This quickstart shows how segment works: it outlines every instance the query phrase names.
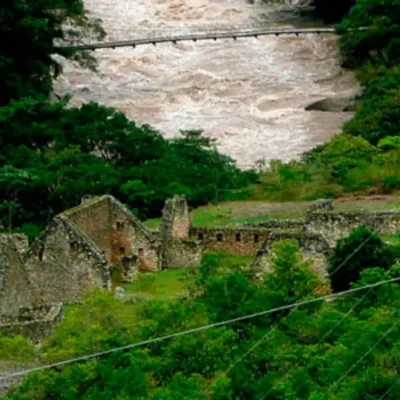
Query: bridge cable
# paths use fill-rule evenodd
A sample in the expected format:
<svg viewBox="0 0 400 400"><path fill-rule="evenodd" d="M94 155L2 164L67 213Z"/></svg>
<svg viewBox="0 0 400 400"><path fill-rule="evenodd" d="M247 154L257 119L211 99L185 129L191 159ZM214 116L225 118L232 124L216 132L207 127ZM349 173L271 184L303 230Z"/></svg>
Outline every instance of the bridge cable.
<svg viewBox="0 0 400 400"><path fill-rule="evenodd" d="M82 51L86 50L107 49L113 49L123 47L135 47L140 45L144 45L170 42L175 43L179 41L191 41L196 42L199 40L211 40L235 38L244 38L273 35L277 36L284 35L317 34L333 34L337 31L333 28L301 28L289 29L277 29L273 30L263 29L259 29L244 31L230 31L222 32L185 34L173 36L164 36L140 38L136 39L110 42L86 44L71 46L57 46L56 49L73 50L78 50ZM366 27L361 27L344 30L343 33L354 31L363 31L371 28Z"/></svg>

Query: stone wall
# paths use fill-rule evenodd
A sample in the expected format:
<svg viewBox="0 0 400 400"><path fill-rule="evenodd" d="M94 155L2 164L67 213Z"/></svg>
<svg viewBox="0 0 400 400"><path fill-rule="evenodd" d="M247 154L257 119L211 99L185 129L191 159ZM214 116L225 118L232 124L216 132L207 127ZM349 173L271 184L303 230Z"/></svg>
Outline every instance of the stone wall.
<svg viewBox="0 0 400 400"><path fill-rule="evenodd" d="M269 235L262 248L258 251L252 266L267 272L271 270L270 262L272 257L274 244L286 240L294 240L298 243L300 251L304 259L314 261L310 268L319 274L323 278L327 276L327 261L330 256L332 251L327 242L321 235L302 232L295 233L293 232L279 233L274 232Z"/></svg>
<svg viewBox="0 0 400 400"><path fill-rule="evenodd" d="M286 240L295 240L298 244L300 249L307 252L317 254L322 254L328 257L331 253L331 249L328 243L322 235L317 234L313 233L297 232L271 232L268 236L262 248L262 251L270 251L275 243L280 242Z"/></svg>
<svg viewBox="0 0 400 400"><path fill-rule="evenodd" d="M6 321L0 322L0 332L7 335L21 335L27 337L34 343L38 343L51 334L53 326L63 318L63 307L62 303L57 303L59 304L45 305L37 307L21 308L18 317L11 321Z"/></svg>
<svg viewBox="0 0 400 400"><path fill-rule="evenodd" d="M136 265L139 270L146 271L157 271L161 269L161 253L160 244L157 236L155 235L138 219L123 205L115 199L110 197L110 216L111 226L110 226L112 242L112 265L118 265L123 263L123 258L127 256L132 256L136 258ZM132 267L135 264L131 263Z"/></svg>
<svg viewBox="0 0 400 400"><path fill-rule="evenodd" d="M164 268L190 268L199 266L201 262L203 250L202 246L197 242L190 240L169 240L168 243L168 249L164 252L163 259L163 264Z"/></svg>
<svg viewBox="0 0 400 400"><path fill-rule="evenodd" d="M138 219L121 203L111 196L102 196L84 200L81 205L65 212L62 215L70 221L90 240L104 253L110 266L114 267L123 266L123 270L125 274L125 279L136 276L136 272L127 270L128 267L148 271L156 271L160 269L160 246L157 237L151 233L143 223ZM133 258L137 261L132 262Z"/></svg>
<svg viewBox="0 0 400 400"><path fill-rule="evenodd" d="M365 225L383 235L394 235L400 232L400 212L396 211L373 212L323 212L319 211L308 214L307 227L308 231L320 234L326 239L331 246L334 246L337 239L348 236L353 230L362 225Z"/></svg>
<svg viewBox="0 0 400 400"><path fill-rule="evenodd" d="M301 230L306 229L306 220L277 220L271 219L273 220L269 220L255 223L249 223L245 226L264 228L276 231L283 230L297 230L297 231Z"/></svg>
<svg viewBox="0 0 400 400"><path fill-rule="evenodd" d="M24 251L27 238L20 235L8 235L4 234L0 236L0 316L5 315L16 315L20 307L26 307L33 304L33 293L25 270L23 264L23 260L18 250ZM24 243L23 247L20 243Z"/></svg>
<svg viewBox="0 0 400 400"><path fill-rule="evenodd" d="M95 245L69 222L68 218L61 215L54 220L34 243L25 256L25 267L34 292L35 301L47 303L64 302L78 302L82 300L85 292L94 287L109 288L111 283L111 276L107 260Z"/></svg>
<svg viewBox="0 0 400 400"><path fill-rule="evenodd" d="M258 228L217 229L219 228L208 229L202 228L192 228L190 231L190 239L199 241L205 250L221 251L225 251L238 256L255 256L255 255L268 236L271 231L267 229Z"/></svg>
<svg viewBox="0 0 400 400"><path fill-rule="evenodd" d="M85 200L78 206L61 213L93 242L100 250L105 252L108 262L111 262L112 254L112 246L110 225L111 225L109 209L109 201L108 196L103 196L99 197L96 197Z"/></svg>

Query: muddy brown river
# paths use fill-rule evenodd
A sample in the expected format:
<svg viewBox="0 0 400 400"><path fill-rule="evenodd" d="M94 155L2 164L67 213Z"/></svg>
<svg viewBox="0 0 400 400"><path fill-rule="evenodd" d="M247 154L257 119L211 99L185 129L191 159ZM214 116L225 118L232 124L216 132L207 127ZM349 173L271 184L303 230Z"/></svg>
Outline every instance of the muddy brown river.
<svg viewBox="0 0 400 400"><path fill-rule="evenodd" d="M220 151L233 157L241 168L252 167L256 161L276 159L289 160L329 138L338 131L342 123L352 116L348 113L308 112L303 108L315 100L347 91L357 85L352 73L343 71L339 66L337 40L334 35L308 35L298 36L262 37L248 39L190 42L140 46L136 49L128 48L95 51L99 61L98 74L66 65L65 72L55 84L56 93L73 93L72 105L88 101L95 101L121 110L138 123L151 125L167 137L178 136L181 129L204 129L204 134L216 139ZM281 5L258 3L252 4L247 0L86 0L86 6L94 16L101 18L108 35L107 40L124 40L143 37L156 33L189 33L207 30L264 26L269 28L302 26L300 21Z"/></svg>

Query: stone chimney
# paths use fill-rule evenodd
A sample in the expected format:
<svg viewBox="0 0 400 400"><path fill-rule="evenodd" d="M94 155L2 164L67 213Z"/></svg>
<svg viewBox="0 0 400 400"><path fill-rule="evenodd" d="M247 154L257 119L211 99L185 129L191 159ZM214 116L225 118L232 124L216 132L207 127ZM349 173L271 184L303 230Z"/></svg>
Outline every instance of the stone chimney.
<svg viewBox="0 0 400 400"><path fill-rule="evenodd" d="M162 215L162 219L160 227L160 232L161 236L164 240L173 239L187 239L189 236L189 232L191 224L187 201L185 197L176 195L172 199L168 199L165 203Z"/></svg>

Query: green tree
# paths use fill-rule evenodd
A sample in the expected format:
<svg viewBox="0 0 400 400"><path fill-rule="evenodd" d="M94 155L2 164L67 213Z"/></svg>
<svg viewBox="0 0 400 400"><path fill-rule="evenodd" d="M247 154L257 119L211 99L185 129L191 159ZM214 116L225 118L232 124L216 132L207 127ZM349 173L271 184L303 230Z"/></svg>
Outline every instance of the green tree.
<svg viewBox="0 0 400 400"><path fill-rule="evenodd" d="M396 251L390 246L385 244L381 239L377 233L372 231L367 227L363 225L356 229L346 238L338 240L333 255L329 260L329 266L328 270L330 277L332 289L337 292L349 289L352 282L359 281L362 270L373 267L379 267L387 269L395 263Z"/></svg>
<svg viewBox="0 0 400 400"><path fill-rule="evenodd" d="M52 81L61 71L61 66L52 55L57 55L74 60L85 66L94 67L94 60L88 53L59 47L61 45L71 45L80 43L84 37L103 38L105 34L98 21L88 18L82 0L4 0L0 6L0 74L2 78L0 84L0 106L6 105L10 100L40 94L48 96L52 88Z"/></svg>
<svg viewBox="0 0 400 400"><path fill-rule="evenodd" d="M368 27L368 30L348 32L342 36L341 43L341 48L344 56L345 66L352 68L357 68L364 65L368 61L377 64L382 64L388 66L398 63L400 56L399 45L400 23L400 5L397 0L358 0L348 14L337 28L339 33L351 28Z"/></svg>

